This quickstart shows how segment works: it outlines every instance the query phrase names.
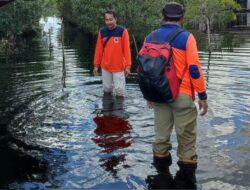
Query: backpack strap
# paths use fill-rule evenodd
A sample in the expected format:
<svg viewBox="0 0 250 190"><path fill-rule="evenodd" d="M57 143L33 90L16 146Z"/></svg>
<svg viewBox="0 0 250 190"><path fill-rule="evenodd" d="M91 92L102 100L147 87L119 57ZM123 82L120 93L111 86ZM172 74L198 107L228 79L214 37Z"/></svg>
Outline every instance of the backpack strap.
<svg viewBox="0 0 250 190"><path fill-rule="evenodd" d="M156 34L157 30L153 30L155 31L151 32L152 40L153 43L158 43L158 38Z"/></svg>
<svg viewBox="0 0 250 190"><path fill-rule="evenodd" d="M178 28L178 29L170 33L171 34L167 36L166 40L163 40L167 43L171 43L175 38L176 36L177 38L178 34L184 31L182 28ZM154 43L158 43L158 38L156 32L157 34L157 30L155 30L150 34L152 37L152 42Z"/></svg>
<svg viewBox="0 0 250 190"><path fill-rule="evenodd" d="M181 78L179 78L179 83L181 84L185 74L188 69L187 67L189 66L186 65L181 76Z"/></svg>
<svg viewBox="0 0 250 190"><path fill-rule="evenodd" d="M178 35L180 33L184 31L182 28L178 28L178 29L170 33L170 35L168 35L165 41L167 43L171 43ZM158 43L156 42L158 42L158 38L156 34L157 30L156 30L152 32L151 31L152 38L152 42ZM181 84L185 74L188 69L187 66L187 64L184 69L180 79L179 80L180 84Z"/></svg>
<svg viewBox="0 0 250 190"><path fill-rule="evenodd" d="M170 34L166 39L165 42L167 43L171 43L178 35L180 33L184 31L182 28L178 28L178 29L174 31L171 33ZM186 65L184 69L180 79L179 80L180 84L181 84L185 74L188 68L187 67L189 66Z"/></svg>
<svg viewBox="0 0 250 190"><path fill-rule="evenodd" d="M165 41L165 42L170 43L178 36L178 34L184 31L182 28L178 28L178 29L174 31L171 33L169 34L171 35L168 35Z"/></svg>
<svg viewBox="0 0 250 190"><path fill-rule="evenodd" d="M104 49L107 43L111 37L111 35L109 35L104 42L103 46L103 50Z"/></svg>

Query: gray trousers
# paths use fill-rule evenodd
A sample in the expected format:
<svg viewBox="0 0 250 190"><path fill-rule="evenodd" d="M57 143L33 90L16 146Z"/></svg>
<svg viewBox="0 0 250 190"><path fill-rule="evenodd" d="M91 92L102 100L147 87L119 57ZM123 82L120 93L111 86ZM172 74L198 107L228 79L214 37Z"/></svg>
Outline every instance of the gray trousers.
<svg viewBox="0 0 250 190"><path fill-rule="evenodd" d="M170 139L173 128L174 126L176 132L178 144L177 153L178 159L183 161L188 160L192 160L193 157L196 157L196 138L197 132L196 134L197 121L196 123L197 115L197 109L191 97L180 93L178 97L174 103L166 104L154 103L153 105L155 121L155 142L153 143L153 147L154 155L159 157L167 155L169 150L171 150L172 146Z"/></svg>
<svg viewBox="0 0 250 190"><path fill-rule="evenodd" d="M103 84L104 92L112 92L114 87L115 94L118 96L125 96L126 92L125 85L125 76L124 71L120 72L114 72L112 73L103 69L102 68L102 72Z"/></svg>

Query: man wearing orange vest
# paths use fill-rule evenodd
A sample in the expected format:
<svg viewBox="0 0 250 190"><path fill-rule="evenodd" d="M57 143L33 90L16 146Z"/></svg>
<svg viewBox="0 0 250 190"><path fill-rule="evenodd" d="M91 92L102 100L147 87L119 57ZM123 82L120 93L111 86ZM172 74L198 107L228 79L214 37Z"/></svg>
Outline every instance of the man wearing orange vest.
<svg viewBox="0 0 250 190"><path fill-rule="evenodd" d="M129 76L131 65L131 55L130 48L129 35L127 29L117 25L117 16L116 12L110 10L105 12L104 16L106 27L101 28L99 32L95 50L93 74L96 76L99 74L98 71L99 66L101 66L103 83L104 93L112 93L114 87L115 94L118 96L125 96L125 77Z"/></svg>
<svg viewBox="0 0 250 190"><path fill-rule="evenodd" d="M197 109L194 103L194 92L197 92L199 99L199 109L203 110L201 111L200 115L205 115L207 112L207 98L206 89L203 72L200 64L196 42L193 34L187 31L183 31L177 35L171 43L173 51L174 64L178 78L182 78L179 94L176 100L172 103L164 103L148 102L149 107L152 107L154 111L155 121L155 140L153 144L154 164L157 170L165 175L169 174L169 167L172 163L171 153L169 152L172 148L172 144L170 138L174 126L176 132L178 145L177 150L177 155L179 159L177 163L180 169L175 176L175 180L183 180L190 185L189 188L195 188L196 179L195 177L195 173L197 166L196 139L197 134L196 130L197 126ZM172 2L167 4L162 10L162 17L163 23L155 32L159 43L164 43L166 38L174 31L180 29L183 22L184 12L183 6L178 3ZM145 43L153 43L153 37L150 33L145 39ZM176 186L181 185L177 181Z"/></svg>

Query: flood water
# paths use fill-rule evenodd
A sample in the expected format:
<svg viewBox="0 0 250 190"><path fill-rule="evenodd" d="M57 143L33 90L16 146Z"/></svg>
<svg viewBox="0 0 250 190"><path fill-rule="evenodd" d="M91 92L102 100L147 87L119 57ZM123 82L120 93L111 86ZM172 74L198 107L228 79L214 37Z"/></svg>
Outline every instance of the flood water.
<svg viewBox="0 0 250 190"><path fill-rule="evenodd" d="M66 27L62 28L60 19L50 17L40 21L43 32L41 37L37 38L18 56L6 57L3 51L0 55L0 164L0 189L126 189L148 189L145 180L147 176L157 174L152 164L152 152L151 143L154 139L153 120L153 113L146 105L139 90L135 76L129 76L127 83L127 95L125 99L120 99L110 96L104 97L102 91L101 77L92 77L91 71L94 43L77 29ZM216 189L240 189L245 190L250 189L250 94L250 34L215 35L217 48L210 56L207 51L202 51L204 40L197 40L201 49L200 58L207 82L209 110L206 116L198 118L198 136L197 145L199 160L197 175L198 187L205 190ZM173 144L171 173L174 175L178 168L176 164L177 158L175 153L177 145L174 133L172 137Z"/></svg>

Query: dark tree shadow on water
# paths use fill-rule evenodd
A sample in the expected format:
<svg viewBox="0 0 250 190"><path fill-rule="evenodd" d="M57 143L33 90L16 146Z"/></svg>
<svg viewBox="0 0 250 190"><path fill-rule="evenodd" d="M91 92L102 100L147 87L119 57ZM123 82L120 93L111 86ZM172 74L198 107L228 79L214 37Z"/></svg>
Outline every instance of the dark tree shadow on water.
<svg viewBox="0 0 250 190"><path fill-rule="evenodd" d="M8 184L14 182L21 183L25 181L36 181L43 182L47 181L47 175L48 165L46 161L39 158L37 158L33 155L35 151L44 151L40 148L35 146L29 145L17 139L10 134L4 127L5 126L1 126L0 135L0 188L8 188Z"/></svg>

